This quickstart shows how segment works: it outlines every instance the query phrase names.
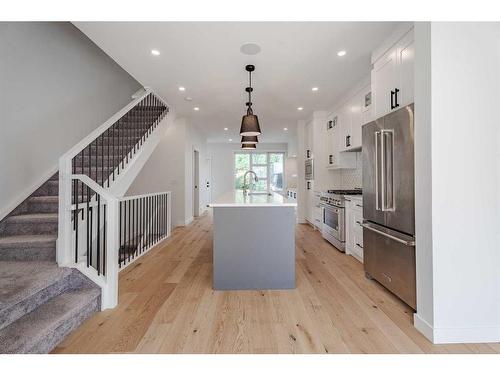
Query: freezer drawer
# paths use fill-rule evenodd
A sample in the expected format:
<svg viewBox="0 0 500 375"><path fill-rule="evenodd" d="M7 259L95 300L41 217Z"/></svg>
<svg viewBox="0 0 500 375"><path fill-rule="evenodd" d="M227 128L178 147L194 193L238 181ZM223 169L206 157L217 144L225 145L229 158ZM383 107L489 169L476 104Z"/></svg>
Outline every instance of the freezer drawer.
<svg viewBox="0 0 500 375"><path fill-rule="evenodd" d="M363 238L364 268L367 275L375 279L414 309L416 309L416 279L415 256L415 246L413 237L400 233L372 223L363 223Z"/></svg>

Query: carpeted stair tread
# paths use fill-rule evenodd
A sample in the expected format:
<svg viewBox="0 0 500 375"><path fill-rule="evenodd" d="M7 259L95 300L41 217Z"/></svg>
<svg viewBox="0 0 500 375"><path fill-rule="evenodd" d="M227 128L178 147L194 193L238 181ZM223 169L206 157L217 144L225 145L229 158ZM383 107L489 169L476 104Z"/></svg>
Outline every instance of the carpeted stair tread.
<svg viewBox="0 0 500 375"><path fill-rule="evenodd" d="M100 292L99 288L87 287L76 290L68 290L56 296L37 308L0 331L0 353L48 353L72 331L76 328L91 315L99 310L100 302Z"/></svg>
<svg viewBox="0 0 500 375"><path fill-rule="evenodd" d="M38 306L67 288L70 283L70 279L73 269L64 267L59 267L53 262L0 261L0 328L4 327L26 313L38 307Z"/></svg>
<svg viewBox="0 0 500 375"><path fill-rule="evenodd" d="M56 213L30 213L28 214L24 214L11 216L5 220L7 221L5 222L14 222L18 223L29 222L57 222L58 218L58 214Z"/></svg>
<svg viewBox="0 0 500 375"><path fill-rule="evenodd" d="M14 247L16 248L21 247L23 248L33 246L49 246L55 243L57 235L46 234L42 235L16 235L10 236L0 237L0 248L7 248Z"/></svg>

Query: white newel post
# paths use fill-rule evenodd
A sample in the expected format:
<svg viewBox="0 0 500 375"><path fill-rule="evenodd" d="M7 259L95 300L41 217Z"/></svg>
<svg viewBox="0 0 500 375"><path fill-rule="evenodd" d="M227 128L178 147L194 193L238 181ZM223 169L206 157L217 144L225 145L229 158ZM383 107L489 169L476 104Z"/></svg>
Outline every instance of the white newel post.
<svg viewBox="0 0 500 375"><path fill-rule="evenodd" d="M71 176L72 172L71 167L71 158L66 158L62 157L59 162L59 197L58 228L58 236L56 250L56 260L59 266L69 266L71 262L72 236L71 219L71 187L72 181Z"/></svg>
<svg viewBox="0 0 500 375"><path fill-rule="evenodd" d="M107 222L109 235L107 239L106 270L105 283L102 290L101 310L117 307L118 302L118 277L119 271L118 267L119 247L119 201L116 199L109 199L107 203L108 205Z"/></svg>

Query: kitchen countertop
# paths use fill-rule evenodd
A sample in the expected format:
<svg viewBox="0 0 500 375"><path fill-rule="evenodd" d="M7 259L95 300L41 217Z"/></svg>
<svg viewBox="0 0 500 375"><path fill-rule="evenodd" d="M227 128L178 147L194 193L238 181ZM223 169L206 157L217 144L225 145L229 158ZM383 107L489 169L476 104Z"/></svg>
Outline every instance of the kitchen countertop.
<svg viewBox="0 0 500 375"><path fill-rule="evenodd" d="M233 190L224 194L211 203L209 207L256 207L263 206L261 207L280 206L291 206L296 207L298 203L294 200L291 200L280 194L272 192L268 195L254 195L244 196L242 190Z"/></svg>
<svg viewBox="0 0 500 375"><path fill-rule="evenodd" d="M360 202L362 203L363 199L363 196L361 195L344 195L344 198L347 200L351 201Z"/></svg>

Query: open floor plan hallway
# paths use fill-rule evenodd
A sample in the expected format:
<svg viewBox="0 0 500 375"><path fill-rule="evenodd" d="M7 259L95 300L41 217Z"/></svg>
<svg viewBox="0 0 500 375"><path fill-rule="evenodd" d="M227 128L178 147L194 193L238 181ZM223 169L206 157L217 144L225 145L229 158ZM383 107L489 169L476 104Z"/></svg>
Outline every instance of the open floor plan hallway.
<svg viewBox="0 0 500 375"><path fill-rule="evenodd" d="M477 344L433 345L413 327L412 318L413 311L375 282L365 278L362 264L352 257L334 250L321 236L319 232L306 225L298 225L296 231L297 288L289 291L212 291L212 220L210 215L204 215L188 226L175 228L170 237L121 272L118 308L97 313L57 347L54 353L500 353L500 344Z"/></svg>

